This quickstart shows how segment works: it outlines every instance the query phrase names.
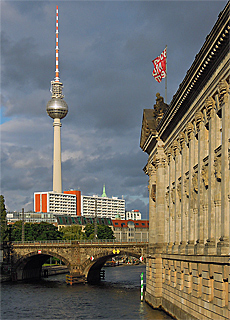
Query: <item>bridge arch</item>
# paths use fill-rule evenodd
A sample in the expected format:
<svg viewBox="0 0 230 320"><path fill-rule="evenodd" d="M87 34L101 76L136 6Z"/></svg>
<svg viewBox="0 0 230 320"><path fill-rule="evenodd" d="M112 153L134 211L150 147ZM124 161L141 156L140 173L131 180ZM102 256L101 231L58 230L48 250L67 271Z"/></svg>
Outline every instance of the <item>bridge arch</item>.
<svg viewBox="0 0 230 320"><path fill-rule="evenodd" d="M146 255L147 243L127 243L100 241L93 242L65 241L43 241L38 242L25 242L13 243L12 259L13 271L17 277L18 280L34 278L40 278L41 276L42 266L49 256L55 256L64 262L68 269L71 275L81 278L86 278L88 282L100 281L100 272L106 261L118 255L124 255L139 258ZM94 260L91 261L90 257L94 256Z"/></svg>
<svg viewBox="0 0 230 320"><path fill-rule="evenodd" d="M116 256L121 255L131 256L139 259L140 255L131 251L127 250L122 250L118 252L120 253L112 254L106 254L102 253L98 254L93 257L94 259L92 262L90 258L89 258L82 264L81 269L82 275L83 273L85 277L89 283L95 283L100 281L100 274L101 270L106 262Z"/></svg>
<svg viewBox="0 0 230 320"><path fill-rule="evenodd" d="M40 278L42 273L42 266L48 258L54 256L64 262L68 269L70 270L70 263L68 259L67 259L63 256L55 252L48 250L42 250L42 252L40 255L37 251L33 251L26 254L18 259L14 264L12 272L12 275L14 275L15 280L23 280L36 278Z"/></svg>

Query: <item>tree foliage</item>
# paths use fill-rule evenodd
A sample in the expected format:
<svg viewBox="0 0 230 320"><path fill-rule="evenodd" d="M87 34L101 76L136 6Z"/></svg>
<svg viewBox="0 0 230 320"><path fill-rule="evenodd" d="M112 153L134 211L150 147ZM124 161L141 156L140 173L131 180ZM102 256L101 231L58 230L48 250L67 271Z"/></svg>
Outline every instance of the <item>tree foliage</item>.
<svg viewBox="0 0 230 320"><path fill-rule="evenodd" d="M97 238L100 239L115 239L113 229L106 225L97 225ZM87 239L93 239L94 237L94 225L92 224L87 224L84 229Z"/></svg>
<svg viewBox="0 0 230 320"><path fill-rule="evenodd" d="M63 227L59 230L61 231L63 235L63 239L66 240L79 240L86 239L86 236L84 232L82 232L82 230L81 226L77 225L70 225L72 226Z"/></svg>
<svg viewBox="0 0 230 320"><path fill-rule="evenodd" d="M43 222L39 223L25 223L24 227L25 237L25 241L33 241L52 240L61 240L62 238L62 234L58 229L57 227L52 224L46 222ZM12 241L21 241L22 239L22 221L16 221L12 228L11 237Z"/></svg>
<svg viewBox="0 0 230 320"><path fill-rule="evenodd" d="M94 225L92 224L87 224L84 229L85 234L87 239L93 239L94 237Z"/></svg>
<svg viewBox="0 0 230 320"><path fill-rule="evenodd" d="M0 195L0 206L1 214L0 219L1 217L1 228L0 237L1 241L6 240L7 234L7 221L6 216L7 212L6 212L4 196L2 195Z"/></svg>

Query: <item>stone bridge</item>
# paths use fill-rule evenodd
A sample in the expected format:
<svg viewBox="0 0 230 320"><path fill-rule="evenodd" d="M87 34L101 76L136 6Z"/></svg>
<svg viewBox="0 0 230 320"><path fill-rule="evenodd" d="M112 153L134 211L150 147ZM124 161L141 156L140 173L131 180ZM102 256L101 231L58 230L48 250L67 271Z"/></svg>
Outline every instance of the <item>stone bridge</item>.
<svg viewBox="0 0 230 320"><path fill-rule="evenodd" d="M138 242L116 242L113 240L83 241L48 241L26 242L13 242L12 245L11 255L12 271L12 280L20 280L36 278L40 278L42 273L42 266L49 257L53 256L63 261L68 268L70 274L84 278L88 282L98 282L100 279L100 271L106 261L118 255L124 255L136 257L136 258L145 257L147 250L148 243Z"/></svg>

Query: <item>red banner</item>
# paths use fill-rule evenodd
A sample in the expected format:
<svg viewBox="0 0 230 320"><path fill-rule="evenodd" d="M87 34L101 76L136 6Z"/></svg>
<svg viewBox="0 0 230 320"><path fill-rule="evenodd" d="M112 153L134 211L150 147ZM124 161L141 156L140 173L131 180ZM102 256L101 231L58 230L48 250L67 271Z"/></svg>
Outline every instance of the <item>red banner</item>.
<svg viewBox="0 0 230 320"><path fill-rule="evenodd" d="M162 79L166 77L166 60L167 56L166 47L161 54L161 55L154 59L152 62L154 66L154 68L152 74L156 81L160 83Z"/></svg>

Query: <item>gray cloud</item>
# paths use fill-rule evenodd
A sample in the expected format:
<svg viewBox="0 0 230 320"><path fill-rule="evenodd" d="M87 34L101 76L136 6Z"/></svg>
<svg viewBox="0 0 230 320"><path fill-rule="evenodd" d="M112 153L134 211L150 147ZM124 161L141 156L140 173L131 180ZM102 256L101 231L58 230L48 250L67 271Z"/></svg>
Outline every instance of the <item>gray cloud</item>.
<svg viewBox="0 0 230 320"><path fill-rule="evenodd" d="M148 157L140 150L139 143L143 108L151 108L155 102L155 96L158 91L164 96L164 82L158 84L152 77L152 61L168 44L168 103L172 98L215 22L219 13L225 7L226 1L63 1L59 1L60 43L60 76L64 86L65 99L69 107L69 114L62 121L62 157L63 189L78 188L85 194L101 194L104 182L108 196L124 196L128 210L138 209L146 216L146 205L148 201L147 178L142 170L146 163ZM50 81L54 78L55 62L55 4L51 1L2 1L2 41L2 96L3 116L1 130L2 150L1 154L2 176L2 190L8 210L20 210L23 206L27 210L33 210L33 191L47 191L52 189L52 155L53 134L52 121L45 113L46 104L50 98Z"/></svg>

